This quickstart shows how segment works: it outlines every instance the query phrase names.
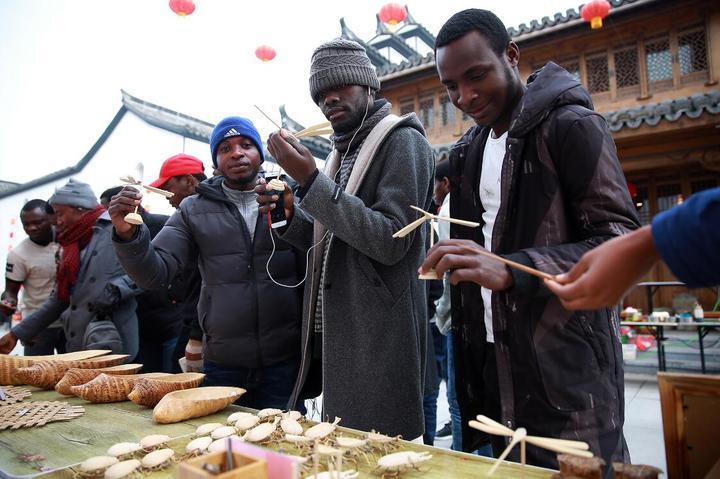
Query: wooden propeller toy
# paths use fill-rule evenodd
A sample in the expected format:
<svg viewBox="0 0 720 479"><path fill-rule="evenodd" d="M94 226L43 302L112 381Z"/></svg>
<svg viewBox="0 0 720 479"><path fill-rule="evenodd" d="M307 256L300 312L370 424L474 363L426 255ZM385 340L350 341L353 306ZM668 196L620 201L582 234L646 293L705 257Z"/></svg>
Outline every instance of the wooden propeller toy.
<svg viewBox="0 0 720 479"><path fill-rule="evenodd" d="M524 468L526 462L526 443L545 449L560 453L589 458L593 457L593 453L589 451L589 445L585 442L534 436L528 436L525 428L520 428L513 430L483 415L477 415L477 421L473 420L469 421L469 426L473 428L489 434L511 437L511 441L499 457L488 473L489 476L493 475L496 470L514 447L519 443L521 448L521 463Z"/></svg>
<svg viewBox="0 0 720 479"><path fill-rule="evenodd" d="M139 180L130 175L128 175L119 179L125 184L135 186L139 186L149 191L169 198L173 196L174 194L170 192L144 184ZM127 214L124 218L125 222L135 225L139 225L143 224L142 218L138 212L138 208L136 205L135 211Z"/></svg>
<svg viewBox="0 0 720 479"><path fill-rule="evenodd" d="M434 223L438 221L445 221L473 228L478 227L479 223L442 216L435 215L415 206L412 205L409 207L423 214L420 218L412 222L393 234L392 238L401 238L407 235L427 221L431 222L431 228L435 229ZM431 270L426 273L418 275L420 279L431 280L440 279L434 270ZM434 246L434 235L431 231L430 240L430 247Z"/></svg>

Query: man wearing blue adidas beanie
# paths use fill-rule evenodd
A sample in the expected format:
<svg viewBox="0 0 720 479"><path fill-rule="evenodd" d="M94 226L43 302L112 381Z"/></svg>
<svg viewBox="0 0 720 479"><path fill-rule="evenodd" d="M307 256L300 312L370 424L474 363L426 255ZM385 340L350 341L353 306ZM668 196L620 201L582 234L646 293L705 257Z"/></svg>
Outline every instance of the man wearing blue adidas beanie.
<svg viewBox="0 0 720 479"><path fill-rule="evenodd" d="M247 390L237 404L255 408L286 408L299 368L302 290L282 287L275 283L297 284L304 273L304 254L277 238L273 247L267 220L259 214L254 189L264 157L263 147L259 134L250 120L240 117L228 117L219 122L212 131L210 142L213 165L221 174L198 184L195 195L183 199L178 209L151 243L147 228L129 225L122 218L139 203L140 193L126 188L110 202L109 210L115 230L114 243L118 256L127 273L145 289L165 288L176 273L198 261L202 282L197 311L203 335L202 352L206 385L238 386Z"/></svg>

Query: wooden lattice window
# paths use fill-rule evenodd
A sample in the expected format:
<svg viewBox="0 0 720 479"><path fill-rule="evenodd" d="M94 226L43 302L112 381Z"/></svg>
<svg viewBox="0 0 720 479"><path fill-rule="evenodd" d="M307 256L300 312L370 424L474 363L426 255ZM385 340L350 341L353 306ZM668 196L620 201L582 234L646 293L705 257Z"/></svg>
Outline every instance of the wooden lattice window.
<svg viewBox="0 0 720 479"><path fill-rule="evenodd" d="M651 84L663 84L672 85L673 72L672 69L672 56L670 48L669 37L663 37L647 41L645 45L646 64L648 81Z"/></svg>
<svg viewBox="0 0 720 479"><path fill-rule="evenodd" d="M608 58L606 53L602 53L586 57L587 77L587 84L588 90L591 94L604 92L608 92L610 87L609 82Z"/></svg>
<svg viewBox="0 0 720 479"><path fill-rule="evenodd" d="M681 81L689 81L707 78L708 66L708 61L706 37L704 26L698 26L679 32L678 37L678 60L680 69Z"/></svg>
<svg viewBox="0 0 720 479"><path fill-rule="evenodd" d="M561 66L573 76L577 81L581 81L580 70L580 64L577 58L569 59L557 63Z"/></svg>
<svg viewBox="0 0 720 479"><path fill-rule="evenodd" d="M455 108L447 95L443 95L440 100L441 118L441 122L443 126L452 125L455 123Z"/></svg>
<svg viewBox="0 0 720 479"><path fill-rule="evenodd" d="M714 188L718 186L718 180L714 178L704 178L702 179L694 180L690 182L691 193L693 194L702 191Z"/></svg>
<svg viewBox="0 0 720 479"><path fill-rule="evenodd" d="M404 115L413 112L415 108L414 107L414 101L412 100L405 100L400 103L400 115Z"/></svg>
<svg viewBox="0 0 720 479"><path fill-rule="evenodd" d="M425 97L420 99L419 105L420 109L420 119L423 125L426 130L433 128L434 121L434 97Z"/></svg>
<svg viewBox="0 0 720 479"><path fill-rule="evenodd" d="M631 46L615 50L614 55L615 70L616 86L619 93L628 93L638 91L640 83L638 55L637 46Z"/></svg>
<svg viewBox="0 0 720 479"><path fill-rule="evenodd" d="M637 196L634 198L638 216L641 225L646 225L650 223L651 219L651 214L649 198L649 192L647 186L637 186Z"/></svg>
<svg viewBox="0 0 720 479"><path fill-rule="evenodd" d="M681 185L678 183L670 183L666 184L658 185L657 190L657 213L667 210L682 203L683 199L681 191Z"/></svg>

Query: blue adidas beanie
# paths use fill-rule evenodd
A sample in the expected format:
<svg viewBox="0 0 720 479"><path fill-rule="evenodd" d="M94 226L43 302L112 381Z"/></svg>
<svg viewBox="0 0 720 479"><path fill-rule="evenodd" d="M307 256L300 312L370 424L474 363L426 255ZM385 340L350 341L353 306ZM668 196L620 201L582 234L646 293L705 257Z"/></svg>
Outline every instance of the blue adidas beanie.
<svg viewBox="0 0 720 479"><path fill-rule="evenodd" d="M237 136L244 136L250 139L256 146L260 154L261 163L264 161L264 154L263 145L259 133L249 119L234 116L225 118L218 123L214 128L211 134L210 141L211 155L213 166L217 167L217 161L216 154L219 144L226 138Z"/></svg>

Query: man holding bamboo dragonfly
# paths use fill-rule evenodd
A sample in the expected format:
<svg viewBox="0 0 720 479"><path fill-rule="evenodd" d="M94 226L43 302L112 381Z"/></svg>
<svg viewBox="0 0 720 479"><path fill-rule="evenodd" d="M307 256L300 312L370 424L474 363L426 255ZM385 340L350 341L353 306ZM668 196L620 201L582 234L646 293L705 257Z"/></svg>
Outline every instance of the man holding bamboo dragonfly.
<svg viewBox="0 0 720 479"><path fill-rule="evenodd" d="M525 86L518 75L520 53L500 20L489 11L472 9L457 13L443 26L436 39L436 67L452 103L477 123L459 140L450 153L451 217L480 222L478 229L451 224L451 239L439 242L429 251L420 271L448 272L452 290L452 325L456 371L457 395L463 419L463 449L471 452L491 439L467 426L469 420L482 413L510 428L525 427L529 434L586 441L594 453L607 461L630 461L622 431L624 416L623 370L617 311L610 309L575 312L566 311L540 279L566 272L587 251L609 239L635 229L639 225L611 135L602 116L594 112L588 92L567 72L551 62L533 74ZM555 454L528 445L528 463L557 468ZM492 437L493 453L498 456L504 448L504 438Z"/></svg>

